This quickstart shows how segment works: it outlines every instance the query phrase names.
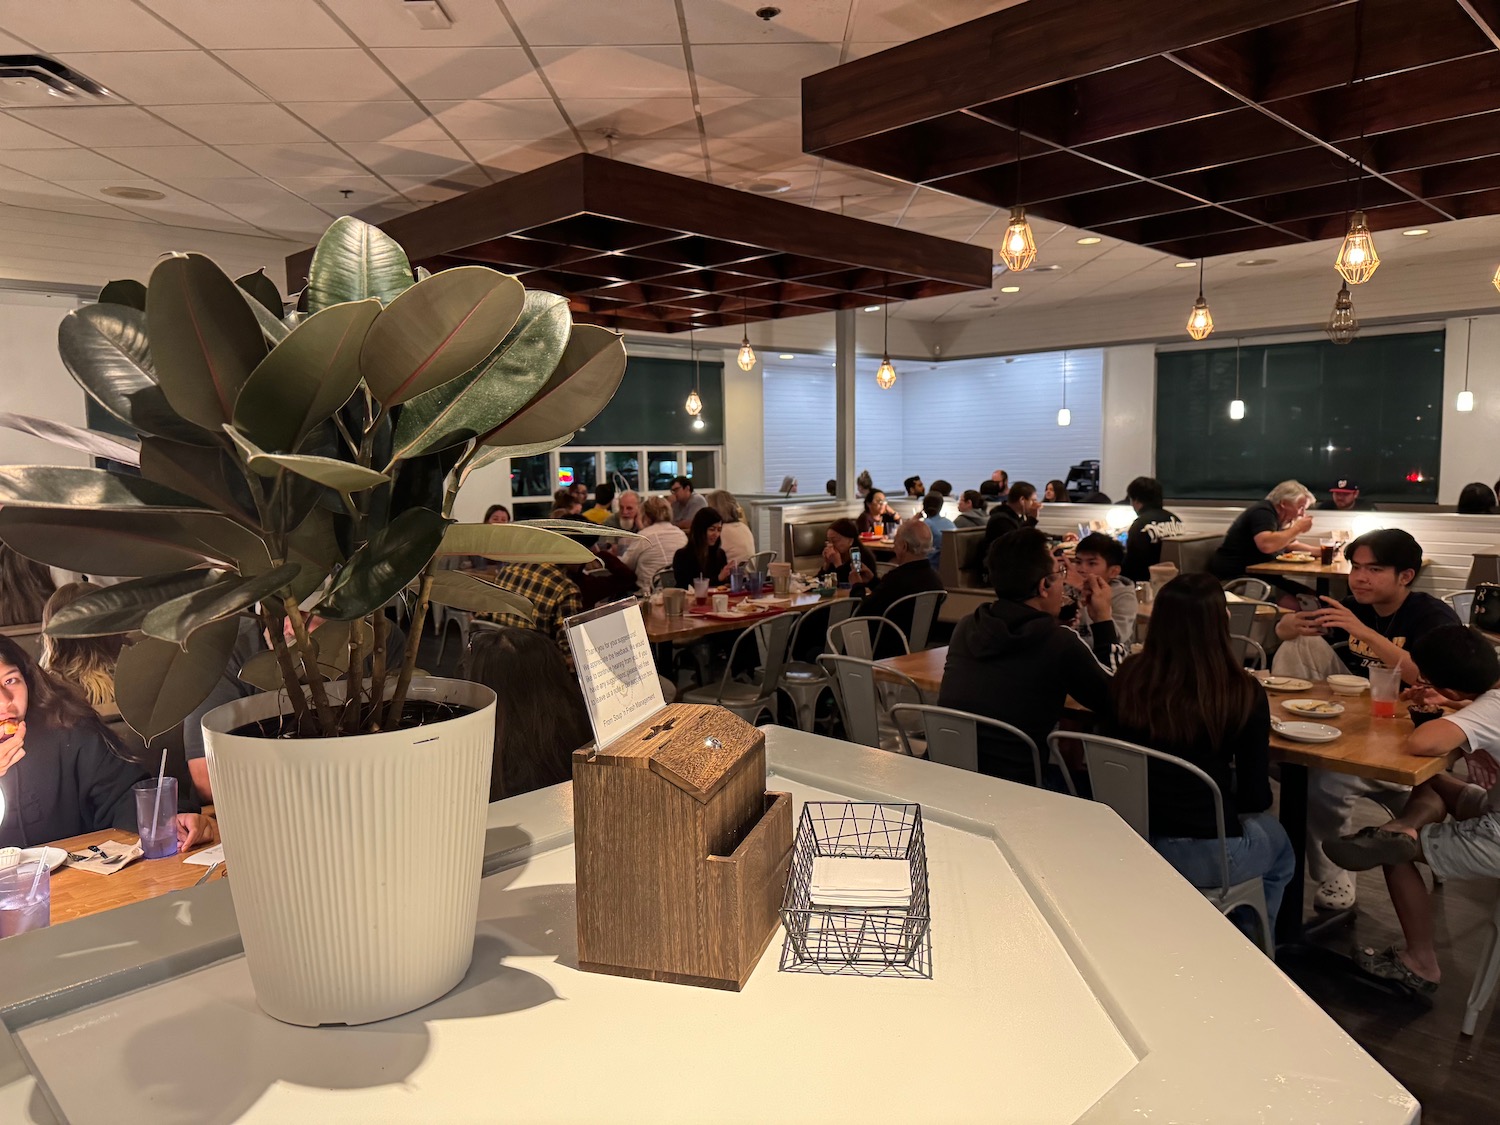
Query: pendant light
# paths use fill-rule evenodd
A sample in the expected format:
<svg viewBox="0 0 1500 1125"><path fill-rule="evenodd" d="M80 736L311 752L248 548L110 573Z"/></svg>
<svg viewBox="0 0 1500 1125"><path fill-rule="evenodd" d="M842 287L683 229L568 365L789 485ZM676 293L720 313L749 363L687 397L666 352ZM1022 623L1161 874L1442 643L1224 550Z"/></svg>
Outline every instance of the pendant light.
<svg viewBox="0 0 1500 1125"><path fill-rule="evenodd" d="M1017 203L1012 209L1009 223L1002 237L999 256L1010 272L1022 272L1035 264L1037 253L1035 239L1024 208L1020 203L1021 195L1021 155L1022 137L1018 102L1017 111L1015 177L1015 196Z"/></svg>
<svg viewBox="0 0 1500 1125"><path fill-rule="evenodd" d="M1241 357L1240 346L1241 342L1237 337L1235 347L1235 395L1229 406L1229 416L1232 421L1241 421L1245 416L1245 404L1240 395L1240 361Z"/></svg>
<svg viewBox="0 0 1500 1125"><path fill-rule="evenodd" d="M740 369L747 372L753 369L756 363L756 356L748 339L748 329L744 303L742 304L742 343L737 356L737 364Z"/></svg>
<svg viewBox="0 0 1500 1125"><path fill-rule="evenodd" d="M883 357L875 377L879 388L889 390L897 380L897 373L889 358L888 331L889 303L883 305L884 319L884 334Z"/></svg>
<svg viewBox="0 0 1500 1125"><path fill-rule="evenodd" d="M1369 158L1365 145L1365 129L1362 121L1359 134L1360 160L1350 159L1355 166L1354 185L1354 206L1347 230L1335 261L1336 270L1350 286L1367 283L1381 263L1361 203L1361 194L1365 159ZM1364 21L1364 3L1357 3L1355 11L1355 38L1353 56L1353 68L1348 86L1350 94L1359 78L1362 56Z"/></svg>
<svg viewBox="0 0 1500 1125"><path fill-rule="evenodd" d="M1468 388L1470 359L1472 340L1473 317L1468 321L1465 360L1464 388L1457 396L1456 411L1467 413L1472 412L1474 408L1474 395Z"/></svg>
<svg viewBox="0 0 1500 1125"><path fill-rule="evenodd" d="M1359 326L1347 282L1340 289L1325 329L1330 340L1337 345L1346 345L1352 342L1358 335Z"/></svg>
<svg viewBox="0 0 1500 1125"><path fill-rule="evenodd" d="M1206 338L1214 331L1214 322L1208 305L1204 297L1203 284L1203 259L1200 258L1200 283L1198 296L1192 308L1187 324L1187 331L1191 338L1198 342Z"/></svg>
<svg viewBox="0 0 1500 1125"><path fill-rule="evenodd" d="M1500 290L1500 268L1497 268L1496 272L1492 278L1492 283L1497 290Z"/></svg>
<svg viewBox="0 0 1500 1125"><path fill-rule="evenodd" d="M699 391L700 382L699 377L699 366L695 342L694 329L690 325L690 348L694 371L694 386L686 400L684 408L687 414L697 419L703 410L703 406Z"/></svg>
<svg viewBox="0 0 1500 1125"><path fill-rule="evenodd" d="M1065 350L1062 374L1062 405L1057 414L1057 425L1063 428L1071 425L1071 413L1066 404L1066 394L1068 374L1068 363L1069 353Z"/></svg>

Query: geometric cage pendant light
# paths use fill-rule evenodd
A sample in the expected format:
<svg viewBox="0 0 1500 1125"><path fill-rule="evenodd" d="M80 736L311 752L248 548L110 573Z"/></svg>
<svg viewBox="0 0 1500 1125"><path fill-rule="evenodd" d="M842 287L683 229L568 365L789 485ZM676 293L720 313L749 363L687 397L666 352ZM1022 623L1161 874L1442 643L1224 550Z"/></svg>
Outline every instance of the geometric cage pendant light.
<svg viewBox="0 0 1500 1125"><path fill-rule="evenodd" d="M878 368L875 377L877 385L882 389L891 389L897 380L897 373L889 357L888 335L889 303L887 302L883 309L884 330L883 353L882 362Z"/></svg>
<svg viewBox="0 0 1500 1125"><path fill-rule="evenodd" d="M1349 228L1344 238L1335 262L1335 268L1348 285L1358 285L1369 281L1381 262L1363 210L1357 210L1352 214Z"/></svg>
<svg viewBox="0 0 1500 1125"><path fill-rule="evenodd" d="M1202 341L1214 331L1214 325L1212 315L1204 296L1203 285L1203 260L1200 258L1200 282L1198 296L1191 310L1186 329L1190 337L1196 341Z"/></svg>
<svg viewBox="0 0 1500 1125"><path fill-rule="evenodd" d="M1031 267L1037 259L1037 248L1033 233L1024 208L1020 203L1021 195L1021 148L1022 136L1018 117L1016 129L1015 182L1016 204L1011 211L1010 220L1001 240L998 255L1010 272L1019 273Z"/></svg>
<svg viewBox="0 0 1500 1125"><path fill-rule="evenodd" d="M694 386L686 400L684 407L685 412L694 419L695 427L702 428L702 421L699 417L703 409L703 405L699 392L699 369L694 332L690 326L690 344L691 356L694 368Z"/></svg>
<svg viewBox="0 0 1500 1125"><path fill-rule="evenodd" d="M1325 328L1328 337L1335 345L1346 345L1352 342L1358 335L1359 326L1347 282L1345 282L1337 293L1335 304Z"/></svg>
<svg viewBox="0 0 1500 1125"><path fill-rule="evenodd" d="M737 356L737 366L743 371L750 372L756 364L756 356L748 338L748 328L743 306L742 307L742 343Z"/></svg>

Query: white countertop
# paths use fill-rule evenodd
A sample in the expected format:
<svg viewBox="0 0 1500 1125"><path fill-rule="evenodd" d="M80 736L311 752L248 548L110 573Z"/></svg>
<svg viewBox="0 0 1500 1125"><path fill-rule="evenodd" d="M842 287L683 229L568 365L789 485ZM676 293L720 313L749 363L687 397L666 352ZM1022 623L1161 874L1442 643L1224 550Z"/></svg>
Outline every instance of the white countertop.
<svg viewBox="0 0 1500 1125"><path fill-rule="evenodd" d="M494 804L474 968L457 990L419 1012L362 1028L313 1030L280 1024L258 1011L241 957L205 959L193 971L157 973L158 984L57 1010L18 1032L29 1063L69 1122L255 1122L940 1121L1407 1122L1417 1119L1417 1103L1107 808L781 728L767 729L771 784L804 799L911 799L923 804L932 899L933 980L881 979L778 973L779 934L741 994L577 972L568 787ZM28 1076L8 1082L0 1064L0 1109L27 1103L29 1120L53 1121ZM88 953L60 947L72 924L51 932L59 953L87 975Z"/></svg>

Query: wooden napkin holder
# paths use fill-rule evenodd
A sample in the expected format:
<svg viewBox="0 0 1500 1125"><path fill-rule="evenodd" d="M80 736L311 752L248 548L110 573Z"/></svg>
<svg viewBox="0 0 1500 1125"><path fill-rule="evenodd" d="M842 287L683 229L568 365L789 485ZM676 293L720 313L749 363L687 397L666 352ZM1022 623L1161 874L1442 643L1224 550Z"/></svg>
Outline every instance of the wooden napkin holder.
<svg viewBox="0 0 1500 1125"><path fill-rule="evenodd" d="M573 755L579 968L588 971L739 991L777 930L793 845L791 794L766 792L765 735L740 718L714 706L671 704L602 750L587 746Z"/></svg>

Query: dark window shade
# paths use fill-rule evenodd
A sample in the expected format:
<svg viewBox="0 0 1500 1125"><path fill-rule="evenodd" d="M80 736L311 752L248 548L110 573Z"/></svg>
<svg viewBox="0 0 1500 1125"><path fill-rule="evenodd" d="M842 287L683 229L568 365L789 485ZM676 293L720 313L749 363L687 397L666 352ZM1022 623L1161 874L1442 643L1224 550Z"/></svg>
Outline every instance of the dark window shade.
<svg viewBox="0 0 1500 1125"><path fill-rule="evenodd" d="M571 445L584 448L611 446L647 447L716 446L723 444L722 363L699 360L703 430L694 429L683 405L694 385L694 364L687 360L630 357L620 388L601 414L573 439Z"/></svg>
<svg viewBox="0 0 1500 1125"><path fill-rule="evenodd" d="M1441 331L1370 337L1341 347L1325 341L1240 348L1240 396L1247 406L1245 419L1232 422L1227 411L1235 392L1235 348L1162 353L1157 356L1156 475L1170 498L1258 499L1280 480L1298 479L1323 500L1335 479L1348 478L1360 483L1364 500L1436 504L1440 453L1445 335Z"/></svg>

